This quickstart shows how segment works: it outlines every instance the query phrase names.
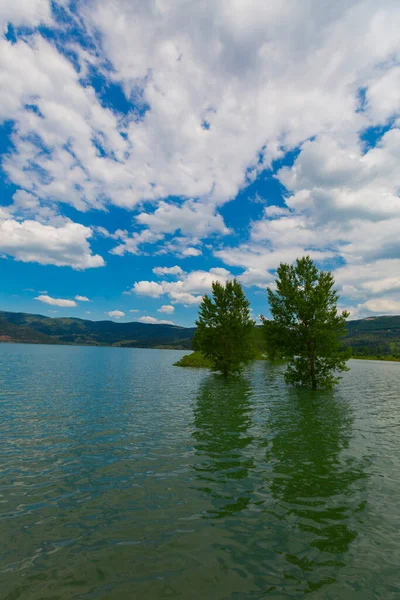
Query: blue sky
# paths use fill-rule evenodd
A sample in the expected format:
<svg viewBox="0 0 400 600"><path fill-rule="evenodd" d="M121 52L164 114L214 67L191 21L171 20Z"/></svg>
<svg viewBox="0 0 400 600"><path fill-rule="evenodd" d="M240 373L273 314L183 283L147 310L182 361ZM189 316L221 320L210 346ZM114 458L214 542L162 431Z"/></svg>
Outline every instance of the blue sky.
<svg viewBox="0 0 400 600"><path fill-rule="evenodd" d="M203 293L209 292L212 281L238 277L250 298L255 316L269 313L265 288L273 283L277 265L309 253L321 268L333 269L343 308L349 309L353 318L384 314L400 314L400 172L398 168L400 156L400 6L397 1L343 0L326 9L319 0L311 0L306 6L291 0L271 4L258 0L178 2L33 0L28 3L0 3L0 309L95 319L137 320L192 325Z"/></svg>

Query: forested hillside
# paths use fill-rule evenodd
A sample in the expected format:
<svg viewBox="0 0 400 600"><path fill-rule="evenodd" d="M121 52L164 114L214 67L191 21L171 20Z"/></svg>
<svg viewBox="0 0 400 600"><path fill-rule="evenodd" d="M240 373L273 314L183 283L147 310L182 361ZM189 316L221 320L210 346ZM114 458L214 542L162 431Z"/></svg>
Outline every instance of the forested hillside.
<svg viewBox="0 0 400 600"><path fill-rule="evenodd" d="M400 357L400 316L382 316L380 317L370 317L365 319L347 322L347 330L348 332L343 341L344 346L352 348L353 355L364 356L386 356L390 355Z"/></svg>
<svg viewBox="0 0 400 600"><path fill-rule="evenodd" d="M0 341L12 342L113 346L126 347L160 348L191 349L191 342L195 329L168 325L138 323L140 322L118 323L111 321L93 321L74 318L51 318L40 315L0 311ZM400 316L370 318L347 322L347 333L343 340L344 348L351 347L354 356L400 356ZM261 329L257 328L256 335L257 343L261 350L263 342Z"/></svg>
<svg viewBox="0 0 400 600"><path fill-rule="evenodd" d="M6 341L40 343L53 343L87 345L102 345L128 347L166 347L186 349L190 349L194 328L185 328L171 325L153 324L146 324L137 322L123 323L118 323L111 321L93 321L74 318L51 318L43 316L24 313L0 312L0 341Z"/></svg>

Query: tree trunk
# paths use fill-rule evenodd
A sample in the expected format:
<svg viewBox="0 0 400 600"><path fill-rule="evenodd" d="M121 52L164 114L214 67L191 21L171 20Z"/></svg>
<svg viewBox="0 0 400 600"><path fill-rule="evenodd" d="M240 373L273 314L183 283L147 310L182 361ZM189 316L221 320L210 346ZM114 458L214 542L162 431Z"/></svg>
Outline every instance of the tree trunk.
<svg viewBox="0 0 400 600"><path fill-rule="evenodd" d="M312 390L316 390L317 388L316 374L315 363L315 340L311 340L308 344L309 354L309 362L310 368L311 384Z"/></svg>
<svg viewBox="0 0 400 600"><path fill-rule="evenodd" d="M311 376L312 390L316 390L317 388L316 376L315 369L315 358L316 357L312 356L310 358L310 370Z"/></svg>

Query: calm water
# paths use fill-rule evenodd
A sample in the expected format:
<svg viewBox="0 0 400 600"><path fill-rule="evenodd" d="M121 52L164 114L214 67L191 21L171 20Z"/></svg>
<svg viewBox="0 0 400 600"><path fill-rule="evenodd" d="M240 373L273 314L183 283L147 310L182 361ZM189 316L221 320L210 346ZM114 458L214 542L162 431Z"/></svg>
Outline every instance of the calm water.
<svg viewBox="0 0 400 600"><path fill-rule="evenodd" d="M307 393L285 387L281 369L259 361L241 377L227 382L205 371L174 368L172 364L183 352L125 349L37 346L0 344L0 596L1 600L132 599L301 599L307 594L316 599L399 599L400 591L400 363L351 361L351 369L335 392Z"/></svg>

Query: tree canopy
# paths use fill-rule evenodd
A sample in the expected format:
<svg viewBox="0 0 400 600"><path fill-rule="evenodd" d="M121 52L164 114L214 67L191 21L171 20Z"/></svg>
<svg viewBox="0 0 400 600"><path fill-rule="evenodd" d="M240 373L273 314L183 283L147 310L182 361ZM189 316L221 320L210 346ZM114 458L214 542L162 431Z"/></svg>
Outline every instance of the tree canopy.
<svg viewBox="0 0 400 600"><path fill-rule="evenodd" d="M224 284L213 282L212 287L212 297L205 295L200 305L198 318L196 322L197 328L193 340L193 348L200 351L212 363L212 370L222 372L225 376L231 373L239 372L243 366L255 357L256 351L254 340L254 329L255 323L250 317L250 304L244 293L240 283L235 279Z"/></svg>
<svg viewBox="0 0 400 600"><path fill-rule="evenodd" d="M288 383L308 386L313 389L333 386L339 380L338 373L347 370L344 356L341 352L341 338L345 332L345 320L349 315L347 311L338 312L337 304L340 297L334 287L334 279L331 273L318 270L310 256L297 259L294 265L281 263L277 271L276 290L267 289L272 320L263 319L267 350L271 357L277 354L289 358L288 368L285 377Z"/></svg>

